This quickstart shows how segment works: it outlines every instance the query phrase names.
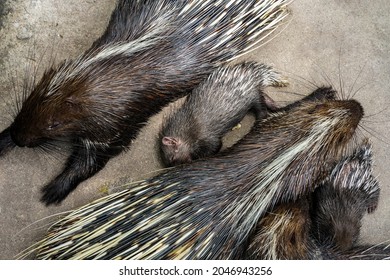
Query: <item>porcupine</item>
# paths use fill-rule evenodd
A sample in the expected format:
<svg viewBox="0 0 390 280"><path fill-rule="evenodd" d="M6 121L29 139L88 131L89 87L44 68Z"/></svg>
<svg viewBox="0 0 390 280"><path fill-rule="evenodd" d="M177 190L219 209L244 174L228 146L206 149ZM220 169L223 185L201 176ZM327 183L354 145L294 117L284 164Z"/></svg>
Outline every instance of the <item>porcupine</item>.
<svg viewBox="0 0 390 280"><path fill-rule="evenodd" d="M318 185L313 194L309 194L295 201L280 204L271 211L260 220L255 231L250 240L245 259L254 259L390 259L390 246L381 244L375 245L358 245L362 216L367 212L372 212L377 206L380 191L378 181L373 177L371 168L372 156L371 146L366 139L354 152L338 162L325 180Z"/></svg>
<svg viewBox="0 0 390 280"><path fill-rule="evenodd" d="M315 187L331 170L332 164L340 159L348 146L363 115L363 109L357 101L349 100L317 99L319 91L314 91L314 100L310 97L256 122L251 131L234 146L214 156L171 168L154 177L132 185L129 189L110 195L78 209L54 225L47 236L35 246L38 253L36 258L49 259L237 259L244 258L249 239L260 219L277 204L295 200L313 191ZM325 89L321 91L332 92Z"/></svg>
<svg viewBox="0 0 390 280"><path fill-rule="evenodd" d="M0 155L17 146L37 147L64 140L71 144L72 151L62 172L43 188L42 202L47 205L60 202L83 181L100 171L110 159L126 149L150 116L158 112L164 105L190 91L219 65L233 59L249 50L273 31L281 20L289 14L286 0L238 0L226 2L199 1L147 0L120 0L113 12L106 31L80 56L72 60L65 60L57 66L49 68L24 101L19 112L10 126L0 134Z"/></svg>
<svg viewBox="0 0 390 280"><path fill-rule="evenodd" d="M187 96L183 104L177 109L172 110L164 120L159 136L159 146L163 163L167 166L172 166L190 162L195 159L207 157L218 152L222 146L222 137L230 130L241 121L249 110L254 110L257 117L261 118L276 109L274 102L263 91L266 86L285 86L286 82L281 76L270 67L263 64L246 62L233 66L221 67L214 71L205 81L195 88L193 92Z"/></svg>

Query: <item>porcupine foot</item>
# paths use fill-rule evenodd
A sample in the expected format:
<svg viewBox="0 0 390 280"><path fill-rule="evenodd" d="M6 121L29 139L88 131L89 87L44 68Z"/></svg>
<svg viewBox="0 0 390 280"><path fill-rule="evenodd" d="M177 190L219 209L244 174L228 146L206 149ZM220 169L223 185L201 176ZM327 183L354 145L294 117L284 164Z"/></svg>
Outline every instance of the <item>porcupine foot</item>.
<svg viewBox="0 0 390 280"><path fill-rule="evenodd" d="M16 146L16 145L12 140L10 132L10 127L9 127L4 130L4 131L0 133L0 156L4 155L7 152Z"/></svg>
<svg viewBox="0 0 390 280"><path fill-rule="evenodd" d="M110 149L89 143L79 143L69 158L62 173L60 174L51 182L42 189L43 194L41 200L47 206L53 204L58 204L64 200L77 186L78 184L92 176L102 169L108 161L108 160L122 151L122 148Z"/></svg>
<svg viewBox="0 0 390 280"><path fill-rule="evenodd" d="M287 78L282 75L269 66L262 64L263 69L262 76L262 80L260 84L262 97L267 110L267 111L274 112L279 109L275 102L269 95L265 93L262 89L266 87L287 87L289 84ZM256 112L258 119L264 118L267 114L264 114L264 107L260 102L259 104L255 104L254 109Z"/></svg>
<svg viewBox="0 0 390 280"><path fill-rule="evenodd" d="M363 145L350 156L336 165L328 179L316 190L314 194L312 215L313 225L313 234L320 243L341 249L346 250L350 249L357 241L360 233L361 221L365 213L374 211L378 204L380 189L378 183L372 175L371 162L372 153L370 144L366 141Z"/></svg>

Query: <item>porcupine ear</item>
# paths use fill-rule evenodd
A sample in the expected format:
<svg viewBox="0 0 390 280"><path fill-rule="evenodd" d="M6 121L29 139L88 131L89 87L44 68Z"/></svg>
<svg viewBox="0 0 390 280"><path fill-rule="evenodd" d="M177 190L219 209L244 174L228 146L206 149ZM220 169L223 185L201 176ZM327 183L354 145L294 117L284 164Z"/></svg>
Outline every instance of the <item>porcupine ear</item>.
<svg viewBox="0 0 390 280"><path fill-rule="evenodd" d="M179 146L180 142L177 138L173 137L170 137L166 136L162 138L162 144L166 146L170 146L176 149Z"/></svg>

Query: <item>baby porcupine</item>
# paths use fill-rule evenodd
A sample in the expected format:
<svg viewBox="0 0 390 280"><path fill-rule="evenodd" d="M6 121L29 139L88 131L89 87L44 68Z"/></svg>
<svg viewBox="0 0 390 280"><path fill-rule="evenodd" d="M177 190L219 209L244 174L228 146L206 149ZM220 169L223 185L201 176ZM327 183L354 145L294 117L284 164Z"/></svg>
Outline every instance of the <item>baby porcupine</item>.
<svg viewBox="0 0 390 280"><path fill-rule="evenodd" d="M222 137L237 124L241 121L249 110L254 110L257 118L265 117L268 113L277 109L273 102L263 91L266 86L284 86L287 82L269 66L252 62L248 62L232 66L223 66L216 70L190 94L186 98L183 104L178 109L174 109L164 120L159 137L159 146L163 163L167 166L172 166L190 162L197 159L210 156L218 152L222 146Z"/></svg>
<svg viewBox="0 0 390 280"><path fill-rule="evenodd" d="M371 146L367 140L353 154L337 164L331 173L329 178L319 185L312 196L311 207L310 212L312 220L312 234L321 248L327 247L334 251L334 258L343 258L342 251L352 258L359 258L357 254L351 253L366 248L368 254L360 255L361 258L375 258L372 247L376 248L379 257L390 257L390 247L386 250L381 246L357 246L361 225L361 221L365 213L371 213L376 210L378 204L380 191L379 184L372 174L372 151Z"/></svg>
<svg viewBox="0 0 390 280"><path fill-rule="evenodd" d="M358 241L362 219L365 213L373 211L377 205L380 191L378 181L373 177L371 168L372 156L371 146L366 139L352 154L345 157L337 163L326 179L317 186L314 193L305 196L295 201L286 202L278 205L260 220L255 231L249 242L246 258L253 259L383 259L390 258L390 246L380 245L360 245Z"/></svg>
<svg viewBox="0 0 390 280"><path fill-rule="evenodd" d="M170 102L188 93L217 67L251 50L253 46L270 34L289 13L286 7L289 1L285 0L241 0L223 1L193 0L174 1L170 0L119 0L112 14L106 30L100 38L95 41L89 49L73 60L66 60L56 66L51 66L44 74L39 82L31 89L31 93L24 101L19 112L10 126L0 133L0 155L17 146L26 147L52 147L58 142L67 141L71 147L71 153L62 172L44 187L42 200L46 205L59 203L83 181L100 171L112 157L117 155L127 148L149 118Z"/></svg>
<svg viewBox="0 0 390 280"><path fill-rule="evenodd" d="M339 161L353 137L363 115L363 110L360 104L353 100L313 99L307 98L295 106L273 113L269 117L257 121L250 132L234 146L214 156L171 168L154 177L129 186L129 189L109 195L74 211L53 226L45 238L36 244L37 258L48 259L241 259L246 257L249 242L258 222L276 205L301 198L313 192L316 186L331 172L333 163Z"/></svg>

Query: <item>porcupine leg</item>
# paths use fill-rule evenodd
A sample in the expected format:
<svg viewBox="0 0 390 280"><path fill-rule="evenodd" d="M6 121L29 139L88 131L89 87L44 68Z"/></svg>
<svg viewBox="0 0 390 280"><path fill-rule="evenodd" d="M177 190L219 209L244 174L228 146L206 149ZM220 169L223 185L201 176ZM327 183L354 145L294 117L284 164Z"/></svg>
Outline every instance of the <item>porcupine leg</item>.
<svg viewBox="0 0 390 280"><path fill-rule="evenodd" d="M9 127L4 130L4 131L0 133L0 156L3 155L10 150L16 146L16 145L12 140L10 132L10 127Z"/></svg>
<svg viewBox="0 0 390 280"><path fill-rule="evenodd" d="M46 205L57 204L66 198L68 194L76 188L78 184L92 176L102 169L106 164L110 158L120 153L121 149L110 149L106 147L100 147L96 145L88 145L88 143L74 145L74 149L68 160L62 173L42 189L43 195L41 199Z"/></svg>

